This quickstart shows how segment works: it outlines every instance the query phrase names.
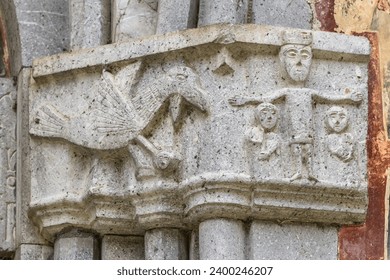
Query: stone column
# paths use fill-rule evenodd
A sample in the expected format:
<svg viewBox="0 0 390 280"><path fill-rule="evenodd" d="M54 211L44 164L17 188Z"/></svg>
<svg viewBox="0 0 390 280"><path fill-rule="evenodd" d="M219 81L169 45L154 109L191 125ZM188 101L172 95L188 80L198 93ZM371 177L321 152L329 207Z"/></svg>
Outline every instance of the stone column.
<svg viewBox="0 0 390 280"><path fill-rule="evenodd" d="M241 220L225 219L210 219L200 223L199 228L199 254L201 260L208 259L231 260L241 260L245 259L245 235L244 224Z"/></svg>
<svg viewBox="0 0 390 280"><path fill-rule="evenodd" d="M310 6L309 1L303 0L293 0L295 1L288 0L268 1L258 0L254 0L252 5L251 18L251 22L257 24L273 25L278 26L282 26L294 28L311 29L312 22L313 18L313 14Z"/></svg>
<svg viewBox="0 0 390 280"><path fill-rule="evenodd" d="M110 38L110 20L111 8L110 0L70 0L69 4L70 6L70 24L71 28L70 33L71 42L70 43L71 49L76 49L94 47L108 43Z"/></svg>
<svg viewBox="0 0 390 280"><path fill-rule="evenodd" d="M95 260L100 259L100 255L99 244L97 237L92 233L84 232L76 230L72 230L69 232L65 233L58 236L54 244L54 260Z"/></svg>
<svg viewBox="0 0 390 280"><path fill-rule="evenodd" d="M162 34L168 32L187 29L196 27L196 23L198 12L198 0L160 0L158 6L157 34Z"/></svg>
<svg viewBox="0 0 390 280"><path fill-rule="evenodd" d="M220 1L200 0L199 11L198 26L202 26L220 23L242 24L246 22L248 10L248 0L242 0Z"/></svg>
<svg viewBox="0 0 390 280"><path fill-rule="evenodd" d="M147 231L145 235L145 260L183 260L188 259L188 249L187 238L186 233L179 229L167 228L160 228Z"/></svg>
<svg viewBox="0 0 390 280"><path fill-rule="evenodd" d="M102 244L102 260L145 260L144 251L144 238L141 236L123 236L107 235L103 237Z"/></svg>

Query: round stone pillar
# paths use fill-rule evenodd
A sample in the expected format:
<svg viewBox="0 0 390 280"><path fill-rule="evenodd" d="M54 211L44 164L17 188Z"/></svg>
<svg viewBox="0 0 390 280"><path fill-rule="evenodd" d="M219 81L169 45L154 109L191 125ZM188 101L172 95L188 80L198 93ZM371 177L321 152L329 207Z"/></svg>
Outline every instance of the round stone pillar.
<svg viewBox="0 0 390 280"><path fill-rule="evenodd" d="M199 228L199 255L201 260L207 259L230 260L241 260L245 259L245 235L244 224L241 220L225 219L210 219L200 223Z"/></svg>
<svg viewBox="0 0 390 280"><path fill-rule="evenodd" d="M99 241L97 237L92 233L84 232L77 230L71 230L71 231L61 234L56 238L54 245L54 260L95 260L100 259L100 254Z"/></svg>

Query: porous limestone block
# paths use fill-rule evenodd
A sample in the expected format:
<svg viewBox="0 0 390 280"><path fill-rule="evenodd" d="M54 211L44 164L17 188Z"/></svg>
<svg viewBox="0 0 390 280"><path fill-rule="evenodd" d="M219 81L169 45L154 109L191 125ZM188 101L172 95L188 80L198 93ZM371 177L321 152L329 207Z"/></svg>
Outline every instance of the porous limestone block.
<svg viewBox="0 0 390 280"><path fill-rule="evenodd" d="M15 215L16 199L15 195L16 179L16 141L15 137L16 127L16 89L14 86L13 79L5 78L0 78L0 256L3 254L7 254L15 250Z"/></svg>
<svg viewBox="0 0 390 280"><path fill-rule="evenodd" d="M188 254L187 237L186 233L179 229L165 228L158 229L154 229L150 230L145 233L145 260L183 260L188 259Z"/></svg>
<svg viewBox="0 0 390 280"><path fill-rule="evenodd" d="M71 49L88 48L106 44L110 41L110 20L111 8L110 0L69 0L69 19L71 28L70 31L70 45Z"/></svg>
<svg viewBox="0 0 390 280"><path fill-rule="evenodd" d="M168 32L192 28L196 27L197 18L198 14L198 4L199 0L160 0L158 6L157 34L162 34Z"/></svg>
<svg viewBox="0 0 390 280"><path fill-rule="evenodd" d="M307 29L311 29L312 22L313 18L313 14L310 6L309 1L305 0L280 0L276 1L262 0L254 0L252 8L252 18L251 22L258 24L280 26Z"/></svg>
<svg viewBox="0 0 390 280"><path fill-rule="evenodd" d="M15 260L45 260L52 259L53 257L53 248L50 246L45 245L27 244L21 244L18 248L15 255Z"/></svg>
<svg viewBox="0 0 390 280"><path fill-rule="evenodd" d="M191 260L198 260L200 259L199 252L199 233L198 229L191 231L190 239L189 258Z"/></svg>
<svg viewBox="0 0 390 280"><path fill-rule="evenodd" d="M23 66L30 66L34 58L60 53L69 48L69 35L68 0L52 0L30 1L15 1L16 12L19 24L20 38L21 43L22 63Z"/></svg>
<svg viewBox="0 0 390 280"><path fill-rule="evenodd" d="M78 232L69 232L59 236L56 240L54 244L54 260L94 260L99 259L100 255L100 251L99 244L97 238L93 234Z"/></svg>
<svg viewBox="0 0 390 280"><path fill-rule="evenodd" d="M125 236L105 235L102 240L102 248L101 254L102 260L145 260L144 243L144 238L141 236Z"/></svg>
<svg viewBox="0 0 390 280"><path fill-rule="evenodd" d="M112 42L119 42L134 38L139 38L152 35L156 33L157 15L158 0L112 0L112 5Z"/></svg>
<svg viewBox="0 0 390 280"><path fill-rule="evenodd" d="M249 259L258 260L274 259L287 260L333 260L337 259L338 249L338 231L337 227L331 226L320 226L313 224L278 224L270 222L258 221L253 221L251 225L248 238L249 250Z"/></svg>
<svg viewBox="0 0 390 280"><path fill-rule="evenodd" d="M47 241L38 233L38 229L29 218L28 214L31 192L31 176L30 153L29 119L29 94L30 84L31 68L23 68L18 77L17 112L18 117L17 122L17 171L16 182L17 186L23 186L16 189L17 204L16 207L16 245L20 246L24 244L36 244L47 245Z"/></svg>
<svg viewBox="0 0 390 280"><path fill-rule="evenodd" d="M31 188L30 215L46 238L51 240L69 224L79 228L87 228L100 234L135 235L158 228L175 229L217 218L246 221L254 219L322 223L352 224L364 221L367 207L367 158L365 147L367 136L368 73L367 68L370 46L366 38L341 34L293 29L270 26L220 24L118 43L35 60L30 92ZM146 248L150 258L166 258L155 245L158 255L151 249ZM241 253L221 257L242 258Z"/></svg>
<svg viewBox="0 0 390 280"><path fill-rule="evenodd" d="M208 259L229 260L241 260L245 259L245 235L244 224L241 220L223 219L210 219L200 223L199 228L199 255L202 260Z"/></svg>
<svg viewBox="0 0 390 280"><path fill-rule="evenodd" d="M199 9L198 26L202 26L214 24L218 23L222 23L241 24L246 23L248 8L248 0L240 0L222 1L218 1L200 0Z"/></svg>

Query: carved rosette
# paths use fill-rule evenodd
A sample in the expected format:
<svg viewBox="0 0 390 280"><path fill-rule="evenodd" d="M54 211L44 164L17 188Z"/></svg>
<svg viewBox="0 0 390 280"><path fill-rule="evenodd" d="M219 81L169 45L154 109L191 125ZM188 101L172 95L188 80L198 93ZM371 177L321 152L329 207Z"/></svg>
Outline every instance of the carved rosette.
<svg viewBox="0 0 390 280"><path fill-rule="evenodd" d="M68 226L92 229L102 234L141 234L146 230L160 227L191 228L202 220L213 218L255 219L346 224L358 223L364 221L367 204L367 190L365 141L367 132L367 64L371 48L365 38L338 34L249 25L242 26L216 25L130 42L36 60L33 66L33 79L30 95L30 120L32 175L30 214L48 240ZM328 126L331 108L338 108L354 120L339 131L335 120L331 130ZM329 144L332 138L340 140L341 150ZM303 45L294 49L285 46L292 42ZM304 69L295 67L305 58Z"/></svg>

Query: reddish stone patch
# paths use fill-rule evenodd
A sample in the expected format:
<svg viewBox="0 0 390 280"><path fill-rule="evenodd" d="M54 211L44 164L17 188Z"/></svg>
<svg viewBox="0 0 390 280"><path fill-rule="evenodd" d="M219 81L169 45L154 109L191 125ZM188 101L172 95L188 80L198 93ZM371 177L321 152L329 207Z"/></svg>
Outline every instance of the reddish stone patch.
<svg viewBox="0 0 390 280"><path fill-rule="evenodd" d="M8 78L10 75L11 63L10 63L8 47L7 41L7 37L6 26L4 20L4 18L0 10L0 35L3 47L3 56L1 59L3 59L3 64L5 68L5 73Z"/></svg>
<svg viewBox="0 0 390 280"><path fill-rule="evenodd" d="M315 2L315 7L317 18L321 24L321 25L320 29L324 31L335 31L338 26L336 23L334 15L335 0L318 0L316 1Z"/></svg>
<svg viewBox="0 0 390 280"><path fill-rule="evenodd" d="M382 11L389 12L390 14L390 0L379 0L378 5L378 9Z"/></svg>
<svg viewBox="0 0 390 280"><path fill-rule="evenodd" d="M369 102L368 107L369 111L368 116L368 139L367 143L368 165L368 197L369 199L366 222L360 226L346 226L341 228L339 232L339 259L384 259L385 249L385 229L386 209L385 205L386 201L386 188L387 178L386 173L387 169L390 165L390 158L387 152L390 148L390 144L386 139L384 126L382 96L382 89L380 75L379 50L378 38L376 33L368 32L357 34L368 38L371 44L372 51L369 64L368 90L369 92L368 100Z"/></svg>

